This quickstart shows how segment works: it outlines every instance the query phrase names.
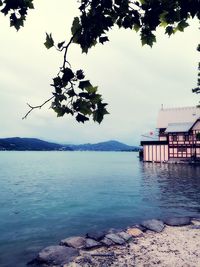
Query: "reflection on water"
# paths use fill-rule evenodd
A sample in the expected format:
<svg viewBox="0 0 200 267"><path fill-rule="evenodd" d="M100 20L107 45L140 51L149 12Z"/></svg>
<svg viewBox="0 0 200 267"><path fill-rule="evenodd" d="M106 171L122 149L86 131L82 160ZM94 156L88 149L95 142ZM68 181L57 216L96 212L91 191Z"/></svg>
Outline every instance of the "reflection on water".
<svg viewBox="0 0 200 267"><path fill-rule="evenodd" d="M138 159L136 153L86 152L0 152L0 267L13 267L13 257L15 261L14 267L23 267L27 261L31 259L38 250L44 246L59 242L59 240L68 236L83 234L90 230L99 230L114 227L124 227L148 218L163 218L170 215L198 215L200 205L200 166L142 163Z"/></svg>
<svg viewBox="0 0 200 267"><path fill-rule="evenodd" d="M164 211L166 215L173 213L176 214L181 214L185 211L189 214L191 214L200 212L200 166L189 165L173 164L156 164L144 163L142 166L143 178L144 186L150 186L151 183L156 183L159 189L159 197L160 207L164 207L168 210L168 214Z"/></svg>

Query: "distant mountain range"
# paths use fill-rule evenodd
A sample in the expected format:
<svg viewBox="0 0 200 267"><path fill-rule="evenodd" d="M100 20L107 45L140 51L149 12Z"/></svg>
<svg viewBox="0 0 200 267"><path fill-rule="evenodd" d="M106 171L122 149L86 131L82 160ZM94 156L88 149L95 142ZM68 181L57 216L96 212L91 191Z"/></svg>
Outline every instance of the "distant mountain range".
<svg viewBox="0 0 200 267"><path fill-rule="evenodd" d="M0 139L0 150L4 150L21 151L44 151L63 150L73 150L69 147L58 144L44 141L39 139L33 138L24 138L14 137L12 138L8 138Z"/></svg>
<svg viewBox="0 0 200 267"><path fill-rule="evenodd" d="M74 150L79 151L138 151L138 147L134 146L130 146L120 142L114 140L103 142L102 142L94 144L89 144L91 143L79 145L70 145L68 146Z"/></svg>
<svg viewBox="0 0 200 267"><path fill-rule="evenodd" d="M110 141L102 142L94 144L71 145L65 145L49 142L34 138L26 138L14 137L12 138L1 138L0 141L0 150L13 151L138 151L140 147L134 146L129 146L120 142L112 140Z"/></svg>

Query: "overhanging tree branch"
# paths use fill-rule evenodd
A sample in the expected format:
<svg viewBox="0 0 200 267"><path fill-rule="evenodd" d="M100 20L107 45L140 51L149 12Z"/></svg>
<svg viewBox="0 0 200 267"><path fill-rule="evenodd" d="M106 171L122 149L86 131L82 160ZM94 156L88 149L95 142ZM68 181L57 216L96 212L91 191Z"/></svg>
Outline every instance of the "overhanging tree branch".
<svg viewBox="0 0 200 267"><path fill-rule="evenodd" d="M29 114L35 109L40 109L54 98L54 96L52 96L52 97L48 99L40 105L35 106L31 106L31 105L27 103L27 104L30 109L25 115L22 119L26 119Z"/></svg>
<svg viewBox="0 0 200 267"><path fill-rule="evenodd" d="M50 85L54 87L52 102L52 107L59 117L66 114L70 114L75 117L77 121L82 122L88 121L91 116L94 121L102 122L104 115L108 113L105 107L107 104L103 102L101 95L97 93L97 87L92 86L89 80L85 80L85 76L82 69L74 71L67 59L68 49L71 44L75 43L79 45L83 53L87 53L89 49L99 43L103 44L109 40L107 34L116 24L120 28L135 30L140 36L142 45L148 45L152 47L156 40L156 32L158 27L164 27L166 35L170 36L178 31L183 32L185 28L189 26L188 20L195 17L200 21L200 0L185 1L181 0L173 1L161 0L157 1L151 0L104 0L100 1L92 0L78 0L80 13L79 17L75 17L71 28L72 36L66 46L64 42L60 42L56 46L51 34L46 34L46 38L45 45L47 49L54 47L60 52L64 52L62 65L57 75L53 80L53 84ZM5 15L10 15L10 22L17 30L22 27L28 10L33 8L33 0L22 0L18 1L4 0L0 0L0 11ZM198 77L198 87L192 90L199 94L199 78ZM27 117L35 107L30 106L30 111L24 116ZM16 16L19 12L20 16ZM41 105L36 107L41 108Z"/></svg>

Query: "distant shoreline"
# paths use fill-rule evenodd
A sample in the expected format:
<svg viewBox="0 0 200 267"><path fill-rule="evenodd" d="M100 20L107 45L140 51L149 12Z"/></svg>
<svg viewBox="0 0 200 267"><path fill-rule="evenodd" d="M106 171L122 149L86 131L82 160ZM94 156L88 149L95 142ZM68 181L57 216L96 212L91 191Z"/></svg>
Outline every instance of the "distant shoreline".
<svg viewBox="0 0 200 267"><path fill-rule="evenodd" d="M140 148L137 146L130 146L128 145L115 140L108 141L92 144L90 143L77 145L69 144L61 144L49 142L42 140L34 138L27 138L14 137L10 138L1 138L0 141L0 151L83 151L104 152L138 152Z"/></svg>
<svg viewBox="0 0 200 267"><path fill-rule="evenodd" d="M1 150L0 148L0 152L117 152L115 153L120 152L139 152L136 150L132 150L134 151L129 150L125 151L127 150L120 150L122 151L118 150Z"/></svg>

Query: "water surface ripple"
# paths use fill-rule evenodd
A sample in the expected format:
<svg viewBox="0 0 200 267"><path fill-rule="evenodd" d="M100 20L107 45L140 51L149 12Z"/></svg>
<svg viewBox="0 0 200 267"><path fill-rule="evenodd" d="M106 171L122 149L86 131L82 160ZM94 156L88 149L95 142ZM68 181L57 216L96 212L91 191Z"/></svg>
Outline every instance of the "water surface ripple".
<svg viewBox="0 0 200 267"><path fill-rule="evenodd" d="M170 215L197 215L200 211L200 166L156 164L144 163L138 161L137 153L114 152L0 152L0 267L24 267L27 261L31 259L40 248L51 244L58 243L60 239L69 236L83 234L90 230L107 229L111 227L124 227L148 218L163 218Z"/></svg>

